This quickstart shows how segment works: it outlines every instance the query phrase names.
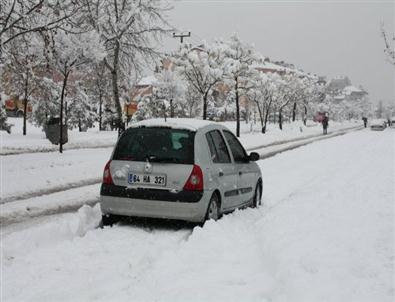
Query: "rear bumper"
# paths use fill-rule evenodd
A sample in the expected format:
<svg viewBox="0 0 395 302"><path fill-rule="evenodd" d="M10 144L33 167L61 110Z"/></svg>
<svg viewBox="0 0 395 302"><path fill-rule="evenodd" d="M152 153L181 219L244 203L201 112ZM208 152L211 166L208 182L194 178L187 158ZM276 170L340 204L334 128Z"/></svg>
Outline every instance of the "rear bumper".
<svg viewBox="0 0 395 302"><path fill-rule="evenodd" d="M110 185L106 184L102 184L101 189L101 195L103 196L122 197L136 199L153 200L157 200L171 202L183 202L192 203L199 202L203 195L203 192L195 191L186 191L184 190L176 192L172 192L168 190L161 189L139 188L129 188L124 186Z"/></svg>
<svg viewBox="0 0 395 302"><path fill-rule="evenodd" d="M178 193L151 192L146 190L131 190L124 187L114 186L109 187L105 185L102 185L100 200L101 210L103 214L111 214L127 216L158 218L184 220L194 222L200 222L204 220L209 202L210 194L206 192L199 193L198 200L196 201L183 202L179 197L187 197L198 199L193 194L188 194L197 192L188 192L183 195ZM172 200L160 200L159 197L164 197ZM113 191L109 193L110 188ZM165 190L156 190L160 192Z"/></svg>

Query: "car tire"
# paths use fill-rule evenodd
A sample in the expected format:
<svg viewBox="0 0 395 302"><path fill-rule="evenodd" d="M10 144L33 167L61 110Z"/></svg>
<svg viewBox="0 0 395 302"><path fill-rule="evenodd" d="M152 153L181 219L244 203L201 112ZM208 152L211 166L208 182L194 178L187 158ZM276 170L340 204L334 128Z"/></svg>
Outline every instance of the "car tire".
<svg viewBox="0 0 395 302"><path fill-rule="evenodd" d="M220 217L219 198L217 193L213 193L210 200L207 211L206 218L205 220L212 220L217 221Z"/></svg>
<svg viewBox="0 0 395 302"><path fill-rule="evenodd" d="M262 187L260 183L258 183L255 189L255 194L254 192L253 200L251 206L252 208L256 208L260 206L261 205L262 191Z"/></svg>
<svg viewBox="0 0 395 302"><path fill-rule="evenodd" d="M105 226L113 226L113 224L117 222L117 217L115 215L107 214L106 215L102 215L102 218L99 226L102 228Z"/></svg>

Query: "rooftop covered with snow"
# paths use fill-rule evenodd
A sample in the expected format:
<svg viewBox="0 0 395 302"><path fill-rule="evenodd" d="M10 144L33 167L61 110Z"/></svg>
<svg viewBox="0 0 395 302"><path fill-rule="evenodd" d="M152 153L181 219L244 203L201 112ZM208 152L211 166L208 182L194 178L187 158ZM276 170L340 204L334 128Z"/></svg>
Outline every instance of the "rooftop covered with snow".
<svg viewBox="0 0 395 302"><path fill-rule="evenodd" d="M158 80L155 76L151 75L152 76L148 76L143 78L139 81L137 85L140 86L149 86L154 84L158 82Z"/></svg>

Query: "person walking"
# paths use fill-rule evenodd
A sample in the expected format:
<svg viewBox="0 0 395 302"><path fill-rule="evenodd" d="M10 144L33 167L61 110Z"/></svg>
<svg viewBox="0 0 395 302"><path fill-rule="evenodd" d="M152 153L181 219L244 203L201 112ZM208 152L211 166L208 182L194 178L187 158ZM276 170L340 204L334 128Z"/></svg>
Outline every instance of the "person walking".
<svg viewBox="0 0 395 302"><path fill-rule="evenodd" d="M323 134L326 135L327 133L328 123L329 125L328 121L329 121L327 114L325 114L325 116L323 118L322 122L323 130Z"/></svg>
<svg viewBox="0 0 395 302"><path fill-rule="evenodd" d="M367 119L367 117L363 117L362 119L364 123L364 127L367 128L368 117Z"/></svg>

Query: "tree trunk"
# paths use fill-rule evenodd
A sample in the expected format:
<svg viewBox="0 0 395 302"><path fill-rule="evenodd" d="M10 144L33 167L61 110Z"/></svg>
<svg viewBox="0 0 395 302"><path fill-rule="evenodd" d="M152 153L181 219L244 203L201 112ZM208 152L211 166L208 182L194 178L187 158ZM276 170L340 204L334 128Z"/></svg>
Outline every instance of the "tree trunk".
<svg viewBox="0 0 395 302"><path fill-rule="evenodd" d="M304 109L304 120L303 120L305 127L307 123L307 107L305 104Z"/></svg>
<svg viewBox="0 0 395 302"><path fill-rule="evenodd" d="M170 117L173 118L174 116L174 110L173 103L173 99L170 99Z"/></svg>
<svg viewBox="0 0 395 302"><path fill-rule="evenodd" d="M24 104L23 102L24 106L23 119L23 134L25 137L27 130L26 132L27 124L26 126L27 116L27 105L28 101L27 98L24 98Z"/></svg>
<svg viewBox="0 0 395 302"><path fill-rule="evenodd" d="M23 135L25 136L27 131L26 127L27 127L26 123L27 117L27 111L28 93L28 72L27 70L26 75L24 97L24 103L23 122Z"/></svg>
<svg viewBox="0 0 395 302"><path fill-rule="evenodd" d="M102 94L100 88L99 89L99 116L99 131L100 131L104 130L102 128Z"/></svg>
<svg viewBox="0 0 395 302"><path fill-rule="evenodd" d="M65 121L64 125L67 129L68 127L68 120L69 116L68 105L67 101L64 102L64 107Z"/></svg>
<svg viewBox="0 0 395 302"><path fill-rule="evenodd" d="M189 117L192 118L193 106L193 105L189 107Z"/></svg>
<svg viewBox="0 0 395 302"><path fill-rule="evenodd" d="M281 131L283 129L282 124L282 107L279 111L279 127Z"/></svg>
<svg viewBox="0 0 395 302"><path fill-rule="evenodd" d="M295 122L296 118L296 111L297 105L295 101L293 105L292 118L292 122Z"/></svg>
<svg viewBox="0 0 395 302"><path fill-rule="evenodd" d="M261 129L262 133L266 133L264 131L264 119L263 115L264 115L262 111L264 109L260 108L258 101L256 104L258 109L259 118L260 118Z"/></svg>
<svg viewBox="0 0 395 302"><path fill-rule="evenodd" d="M207 94L206 92L203 96L203 120L206 120L207 118Z"/></svg>
<svg viewBox="0 0 395 302"><path fill-rule="evenodd" d="M266 111L264 121L263 133L266 133L266 129L268 118L269 120L269 115L270 107L271 101L266 109Z"/></svg>
<svg viewBox="0 0 395 302"><path fill-rule="evenodd" d="M123 131L124 126L122 124L122 111L119 94L118 83L119 56L120 46L120 45L118 41L116 41L115 44L113 63L113 66L109 69L111 70L112 80L113 96L117 113L117 120L118 134L120 137L120 135Z"/></svg>
<svg viewBox="0 0 395 302"><path fill-rule="evenodd" d="M249 105L247 102L245 109L245 120L246 124L248 124L250 120L250 114Z"/></svg>
<svg viewBox="0 0 395 302"><path fill-rule="evenodd" d="M63 153L63 109L64 99L65 89L67 84L67 80L69 75L69 71L68 73L67 71L64 77L61 95L60 106L60 123L59 148L59 152L62 153Z"/></svg>
<svg viewBox="0 0 395 302"><path fill-rule="evenodd" d="M240 137L240 112L238 88L238 79L239 78L235 77L235 92L236 110L236 136L239 137Z"/></svg>

